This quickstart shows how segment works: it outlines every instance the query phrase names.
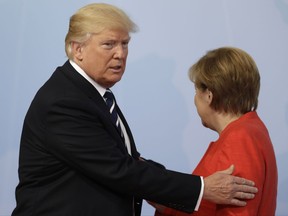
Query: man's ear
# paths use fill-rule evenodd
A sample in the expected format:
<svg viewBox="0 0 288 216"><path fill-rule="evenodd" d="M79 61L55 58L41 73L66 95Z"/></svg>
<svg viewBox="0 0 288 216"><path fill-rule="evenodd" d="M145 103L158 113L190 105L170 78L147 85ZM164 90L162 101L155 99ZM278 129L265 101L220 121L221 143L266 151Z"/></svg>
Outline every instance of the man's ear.
<svg viewBox="0 0 288 216"><path fill-rule="evenodd" d="M82 54L83 48L82 44L81 44L77 42L71 42L71 48L74 55L73 55L75 59L76 60L81 61L83 60L83 56Z"/></svg>

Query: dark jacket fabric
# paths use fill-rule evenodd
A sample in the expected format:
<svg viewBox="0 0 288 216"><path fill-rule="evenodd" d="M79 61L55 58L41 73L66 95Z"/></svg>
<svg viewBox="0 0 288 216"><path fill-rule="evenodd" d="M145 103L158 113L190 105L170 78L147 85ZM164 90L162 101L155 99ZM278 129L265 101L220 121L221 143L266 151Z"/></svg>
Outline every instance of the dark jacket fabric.
<svg viewBox="0 0 288 216"><path fill-rule="evenodd" d="M123 122L128 134L131 143L132 157L128 153L124 143L118 131L112 122L109 111L103 99L96 89L72 67L68 60L63 66L58 67L46 83L39 89L30 106L24 121L21 139L19 162L19 183L16 189L16 197L17 205L11 216L130 216L134 215L139 216L141 212L142 199L154 201L182 211L193 212L200 192L201 184L200 177L167 170L160 165L152 161L140 161L131 131L121 111L117 106L118 113Z"/></svg>

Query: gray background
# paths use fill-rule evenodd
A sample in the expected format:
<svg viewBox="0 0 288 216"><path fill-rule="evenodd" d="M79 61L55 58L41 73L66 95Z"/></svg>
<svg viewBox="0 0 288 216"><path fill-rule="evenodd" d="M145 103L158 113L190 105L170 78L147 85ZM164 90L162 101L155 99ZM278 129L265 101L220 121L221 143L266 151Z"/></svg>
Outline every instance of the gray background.
<svg viewBox="0 0 288 216"><path fill-rule="evenodd" d="M169 168L184 172L191 173L204 153L209 143L217 138L217 134L202 126L193 103L194 87L187 77L188 68L208 50L223 46L235 46L246 50L255 59L261 74L261 86L258 112L270 132L276 154L279 174L277 215L288 215L288 171L284 167L288 162L288 96L287 74L288 62L288 0L241 0L236 1L224 0L168 0L112 0L103 2L111 3L123 8L139 26L140 31L132 35L126 73L122 80L113 90L122 109L132 129L139 150L145 158L151 158L164 164ZM0 0L0 41L1 45L0 58L1 75L0 88L0 216L10 215L15 205L14 189L18 182L17 170L19 143L23 119L30 103L36 92L52 73L57 66L65 63L64 40L68 27L69 18L76 10L93 1L25 0ZM153 214L153 209L144 203L143 215L149 216Z"/></svg>

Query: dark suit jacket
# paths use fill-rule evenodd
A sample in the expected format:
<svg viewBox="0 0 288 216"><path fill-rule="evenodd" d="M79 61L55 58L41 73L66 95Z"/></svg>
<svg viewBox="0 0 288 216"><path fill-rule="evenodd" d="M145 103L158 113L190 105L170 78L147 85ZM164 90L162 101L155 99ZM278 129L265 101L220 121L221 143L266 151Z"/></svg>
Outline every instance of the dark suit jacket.
<svg viewBox="0 0 288 216"><path fill-rule="evenodd" d="M118 112L127 130L131 142L132 158L128 153L123 142L116 128L110 119L110 114L103 99L96 89L72 67L68 60L62 67L58 67L49 80L40 88L31 104L24 121L21 139L19 163L19 183L16 189L16 197L17 205L12 214L14 216L122 216L132 216L134 208L136 215L140 215L142 198L161 203L170 207L189 212L193 211L200 192L201 182L199 177L167 170L151 161L140 161L130 129L118 107Z"/></svg>

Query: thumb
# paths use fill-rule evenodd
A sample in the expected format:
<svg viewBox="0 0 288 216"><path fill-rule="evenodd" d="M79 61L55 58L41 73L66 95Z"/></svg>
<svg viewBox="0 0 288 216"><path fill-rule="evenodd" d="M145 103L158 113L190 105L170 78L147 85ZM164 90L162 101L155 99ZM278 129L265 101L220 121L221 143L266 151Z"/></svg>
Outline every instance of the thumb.
<svg viewBox="0 0 288 216"><path fill-rule="evenodd" d="M235 167L233 166L235 165L231 165L228 169L220 171L218 172L230 175L233 173Z"/></svg>

